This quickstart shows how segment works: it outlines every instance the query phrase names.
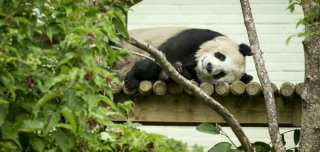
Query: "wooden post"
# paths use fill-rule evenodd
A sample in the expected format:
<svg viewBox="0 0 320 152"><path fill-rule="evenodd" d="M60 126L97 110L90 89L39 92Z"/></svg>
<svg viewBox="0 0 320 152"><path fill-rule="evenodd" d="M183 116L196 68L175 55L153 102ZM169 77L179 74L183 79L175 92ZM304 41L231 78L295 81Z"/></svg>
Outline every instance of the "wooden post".
<svg viewBox="0 0 320 152"><path fill-rule="evenodd" d="M153 86L151 81L143 80L142 82L141 80L138 90L141 95L149 95L152 91Z"/></svg>
<svg viewBox="0 0 320 152"><path fill-rule="evenodd" d="M182 93L183 89L183 87L174 82L170 82L172 83L169 83L168 88L169 93L174 94L178 94Z"/></svg>
<svg viewBox="0 0 320 152"><path fill-rule="evenodd" d="M259 95L261 91L261 87L259 83L255 82L250 82L252 83L247 84L246 89L247 94L251 96L255 96Z"/></svg>
<svg viewBox="0 0 320 152"><path fill-rule="evenodd" d="M244 83L240 81L236 81L232 83L230 87L230 91L231 91L233 95L238 96L242 95L245 91L246 89L246 87Z"/></svg>
<svg viewBox="0 0 320 152"><path fill-rule="evenodd" d="M225 96L229 94L230 90L229 88L230 88L229 84L226 82L221 82L223 81L219 82L215 85L215 90L217 94L221 96Z"/></svg>
<svg viewBox="0 0 320 152"><path fill-rule="evenodd" d="M280 88L280 92L282 96L287 97L291 97L289 96L293 95L295 88L294 89L294 84L290 82L286 82L282 84Z"/></svg>
<svg viewBox="0 0 320 152"><path fill-rule="evenodd" d="M118 94L122 91L122 87L121 83L112 83L110 87L111 87L111 90L113 94Z"/></svg>
<svg viewBox="0 0 320 152"><path fill-rule="evenodd" d="M280 95L279 90L276 84L272 83L271 84L273 91L273 93L278 96Z"/></svg>
<svg viewBox="0 0 320 152"><path fill-rule="evenodd" d="M210 96L213 94L214 90L214 86L212 84L205 82L203 82L200 86L200 87L204 92Z"/></svg>
<svg viewBox="0 0 320 152"><path fill-rule="evenodd" d="M132 95L136 93L137 91L137 89L132 90L128 90L126 86L124 85L122 85L122 89L125 94L128 95Z"/></svg>
<svg viewBox="0 0 320 152"><path fill-rule="evenodd" d="M302 94L304 89L304 83L299 83L295 85L295 90L296 96L297 94L300 98Z"/></svg>
<svg viewBox="0 0 320 152"><path fill-rule="evenodd" d="M153 92L157 95L161 96L166 94L167 90L167 84L162 81L158 80L160 81L156 81L153 85Z"/></svg>

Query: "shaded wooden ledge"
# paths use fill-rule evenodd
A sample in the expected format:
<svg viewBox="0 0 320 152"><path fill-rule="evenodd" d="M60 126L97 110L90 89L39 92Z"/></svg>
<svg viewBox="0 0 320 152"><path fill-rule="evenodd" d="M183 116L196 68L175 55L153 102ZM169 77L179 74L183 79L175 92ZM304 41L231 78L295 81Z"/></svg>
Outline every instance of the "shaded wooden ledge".
<svg viewBox="0 0 320 152"><path fill-rule="evenodd" d="M143 123L199 123L203 122L218 123L225 123L224 120L209 107L194 96L187 90L173 82L168 84L161 81L152 82L150 81L142 81L137 89L129 92L122 84L111 85L111 88L115 97L115 102L121 102L131 100L135 102L135 108L130 114L131 120ZM266 126L267 118L264 100L261 90L260 84L256 82L252 82L248 84L244 84L239 81L229 84L224 82L220 82L214 85L207 83L197 84L194 80L193 83L200 87L205 92L226 107L237 119L240 123L249 125L252 124L262 124ZM272 84L274 91L276 100L276 104L279 116L279 123L282 125L300 126L301 111L301 95L303 91L303 83L294 84L290 82L285 82L278 89L276 85Z"/></svg>

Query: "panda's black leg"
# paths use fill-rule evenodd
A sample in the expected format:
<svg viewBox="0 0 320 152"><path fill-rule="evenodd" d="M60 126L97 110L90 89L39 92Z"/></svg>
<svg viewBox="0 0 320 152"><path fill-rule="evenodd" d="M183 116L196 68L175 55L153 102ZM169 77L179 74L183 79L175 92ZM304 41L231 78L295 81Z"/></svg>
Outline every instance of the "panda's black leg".
<svg viewBox="0 0 320 152"><path fill-rule="evenodd" d="M149 59L145 59L137 62L133 67L127 74L124 81L125 85L126 86L128 90L132 90L136 88L138 88L139 85L142 80L157 80L159 75L161 71L161 67L156 63L153 61Z"/></svg>
<svg viewBox="0 0 320 152"><path fill-rule="evenodd" d="M252 82L250 81L254 78L252 76L247 74L248 73L243 73L242 77L240 78L240 82L241 81L246 84L248 84L250 82Z"/></svg>

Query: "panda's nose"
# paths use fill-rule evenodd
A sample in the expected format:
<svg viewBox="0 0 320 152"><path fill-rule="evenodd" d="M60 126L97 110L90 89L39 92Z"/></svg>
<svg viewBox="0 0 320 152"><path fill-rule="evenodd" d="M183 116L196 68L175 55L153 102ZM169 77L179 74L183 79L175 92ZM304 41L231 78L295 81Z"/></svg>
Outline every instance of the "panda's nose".
<svg viewBox="0 0 320 152"><path fill-rule="evenodd" d="M208 73L211 73L212 71L212 64L209 62L206 66L206 71L207 69Z"/></svg>

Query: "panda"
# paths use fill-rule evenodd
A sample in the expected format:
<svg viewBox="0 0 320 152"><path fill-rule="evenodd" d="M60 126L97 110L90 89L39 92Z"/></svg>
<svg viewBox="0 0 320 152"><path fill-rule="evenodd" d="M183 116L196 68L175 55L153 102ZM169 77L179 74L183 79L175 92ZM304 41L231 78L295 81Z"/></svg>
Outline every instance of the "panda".
<svg viewBox="0 0 320 152"><path fill-rule="evenodd" d="M252 56L251 48L247 45L242 43L240 45L228 37L218 32L206 29L173 27L155 27L157 28L139 29L129 31L130 36L147 43L156 48L164 53L167 59L178 71L184 77L189 80L194 80L199 83L206 82L213 84L215 84L220 81L231 83L239 79L245 83L252 81L252 76L245 73L245 56ZM115 64L115 70L124 81L125 86L129 90L133 90L139 86L140 81L145 80L168 80L168 78L159 65L150 58L138 57L128 57L125 61L121 61ZM124 42L121 47L149 56L145 52L129 44Z"/></svg>

